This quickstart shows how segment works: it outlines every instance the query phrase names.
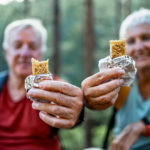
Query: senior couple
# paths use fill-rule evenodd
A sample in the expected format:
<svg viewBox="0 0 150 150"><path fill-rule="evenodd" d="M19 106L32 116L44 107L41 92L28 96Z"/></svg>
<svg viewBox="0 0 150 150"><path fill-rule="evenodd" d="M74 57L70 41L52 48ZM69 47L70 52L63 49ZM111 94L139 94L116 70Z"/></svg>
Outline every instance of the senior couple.
<svg viewBox="0 0 150 150"><path fill-rule="evenodd" d="M116 68L108 69L97 73L85 79L82 83L80 88L66 82L59 81L58 79L53 81L45 80L39 83L39 87L30 89L28 93L31 98L42 99L52 103L42 103L28 100L24 86L25 78L32 73L31 58L41 60L46 47L47 32L41 23L35 19L24 19L15 21L8 25L5 30L4 35L3 47L9 70L0 74L0 150L60 150L61 148L57 131L60 128L72 128L81 122L83 118L83 105L87 106L89 109L98 110L103 110L111 106L116 102L121 85L125 82L120 77L124 75L124 70ZM137 71L136 84L131 89L128 97L124 105L117 113L115 128L116 126L115 137L110 146L110 150L126 150L140 148L140 150L144 147L150 148L150 140L147 135L150 135L148 128L150 117L150 99L149 101L150 89L150 37L150 11L146 9L142 9L132 14L125 19L121 26L120 33L120 38L126 38L127 42L127 54L135 60L138 73ZM127 119L124 117L126 112L130 112L131 116ZM119 117L124 118L123 122L120 122ZM135 112L132 108L132 102L134 106ZM135 111L139 112L136 115Z"/></svg>

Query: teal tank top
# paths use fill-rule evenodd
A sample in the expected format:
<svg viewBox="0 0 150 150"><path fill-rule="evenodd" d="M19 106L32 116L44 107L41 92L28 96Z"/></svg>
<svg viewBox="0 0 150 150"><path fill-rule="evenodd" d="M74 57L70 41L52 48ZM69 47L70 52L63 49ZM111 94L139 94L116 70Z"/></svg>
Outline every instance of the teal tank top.
<svg viewBox="0 0 150 150"><path fill-rule="evenodd" d="M131 87L130 92L126 101L122 107L116 114L115 120L114 133L115 137L119 135L127 125L133 123L133 122L137 122L141 120L145 117L146 118L150 121L150 96L146 101L145 99L144 101L139 92L137 81L137 79L136 78L133 87ZM131 148L131 150L150 150L150 137L144 136L145 135L140 135L139 139L135 142Z"/></svg>

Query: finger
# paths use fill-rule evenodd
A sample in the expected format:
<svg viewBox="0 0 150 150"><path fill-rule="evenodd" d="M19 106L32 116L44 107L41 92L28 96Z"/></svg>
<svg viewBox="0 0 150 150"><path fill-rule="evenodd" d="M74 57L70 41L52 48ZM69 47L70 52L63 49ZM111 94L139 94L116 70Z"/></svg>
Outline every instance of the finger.
<svg viewBox="0 0 150 150"><path fill-rule="evenodd" d="M132 136L132 132L130 128L128 128L128 127L124 129L123 132L121 132L120 136L119 134L117 138L118 142L118 148L119 146L121 150L129 150L131 146L132 146L135 141L135 135Z"/></svg>
<svg viewBox="0 0 150 150"><path fill-rule="evenodd" d="M64 129L73 127L75 124L75 122L74 121L65 119L59 118L54 117L46 113L41 111L39 114L40 119L42 120L49 125L56 128L64 128Z"/></svg>
<svg viewBox="0 0 150 150"><path fill-rule="evenodd" d="M121 149L115 146L112 146L108 149L111 150L121 150Z"/></svg>
<svg viewBox="0 0 150 150"><path fill-rule="evenodd" d="M121 142L122 138L123 140L127 139L127 138L130 134L132 130L132 127L131 126L127 126L118 136L118 138Z"/></svg>
<svg viewBox="0 0 150 150"><path fill-rule="evenodd" d="M138 136L134 134L133 133L130 127L130 130L129 128L125 128L127 129L124 129L122 133L118 136L118 139L121 141L122 145L122 149L127 150L131 149L130 148L138 138Z"/></svg>
<svg viewBox="0 0 150 150"><path fill-rule="evenodd" d="M104 70L103 72L99 72L85 79L82 83L82 88L84 89L86 87L91 87L96 86L104 82L105 81L112 79L121 77L125 73L124 70L123 70L119 68L112 68L110 69Z"/></svg>
<svg viewBox="0 0 150 150"><path fill-rule="evenodd" d="M111 145L108 150L119 150L115 144L114 145L112 141Z"/></svg>
<svg viewBox="0 0 150 150"><path fill-rule="evenodd" d="M39 88L44 90L58 92L62 93L69 96L75 96L82 95L82 93L81 89L75 86L65 82L57 81L47 80L45 80L39 83Z"/></svg>
<svg viewBox="0 0 150 150"><path fill-rule="evenodd" d="M43 90L35 88L33 88L29 90L28 94L31 98L38 99L47 100L47 101L56 103L56 104L68 107L76 107L77 102L75 102L79 100L74 99L74 97L69 96L59 93L48 91Z"/></svg>
<svg viewBox="0 0 150 150"><path fill-rule="evenodd" d="M60 106L53 104L47 103L33 102L32 104L32 108L38 110L46 112L55 116L59 116L61 118L72 119L74 117L73 114L72 110L68 108Z"/></svg>
<svg viewBox="0 0 150 150"><path fill-rule="evenodd" d="M83 91L85 96L88 97L95 97L103 95L108 93L112 91L121 86L124 82L124 80L120 79L116 79L112 80L108 82L104 83L94 87L91 87L87 88Z"/></svg>
<svg viewBox="0 0 150 150"><path fill-rule="evenodd" d="M116 89L107 94L97 97L92 97L93 103L98 104L98 103L101 104L106 104L110 102L113 104L115 102L113 98L118 94L119 90L119 88Z"/></svg>
<svg viewBox="0 0 150 150"><path fill-rule="evenodd" d="M110 103L96 105L90 105L85 102L86 106L91 109L96 110L104 110L108 108L114 104L113 102L108 102ZM116 100L116 99L118 95L116 96L114 97L116 98L112 98Z"/></svg>
<svg viewBox="0 0 150 150"><path fill-rule="evenodd" d="M112 142L110 147L109 150L122 150L124 149L121 149L120 142L116 139L115 138Z"/></svg>
<svg viewBox="0 0 150 150"><path fill-rule="evenodd" d="M62 95L64 94L54 92L46 91L40 89L34 88L33 88L29 90L28 95L32 98L46 100L50 102L53 102L59 105L66 106L66 107L71 105L72 103L73 97L68 96L66 95Z"/></svg>
<svg viewBox="0 0 150 150"><path fill-rule="evenodd" d="M87 99L88 105L89 106L93 106L93 109L100 110L105 109L113 105L113 103L114 105L118 96L118 90L120 89L116 89L114 90L108 94L98 97L94 98L92 98L94 97L90 98L89 102Z"/></svg>
<svg viewBox="0 0 150 150"><path fill-rule="evenodd" d="M128 143L125 141L120 141L120 143L118 149L121 150L130 150L128 146Z"/></svg>
<svg viewBox="0 0 150 150"><path fill-rule="evenodd" d="M118 91L117 94L112 98L111 103L114 104L115 104L118 97Z"/></svg>

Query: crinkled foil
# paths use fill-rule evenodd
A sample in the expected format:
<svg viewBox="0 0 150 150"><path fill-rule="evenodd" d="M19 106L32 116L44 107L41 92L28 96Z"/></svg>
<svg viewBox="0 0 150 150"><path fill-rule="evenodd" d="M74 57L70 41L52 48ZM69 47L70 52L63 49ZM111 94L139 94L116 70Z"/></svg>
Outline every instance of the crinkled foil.
<svg viewBox="0 0 150 150"><path fill-rule="evenodd" d="M34 99L34 101L45 102L43 103L47 102L46 103L48 102L45 100L31 98L28 94L28 91L33 87L39 87L39 83L44 80L53 80L53 78L52 74L41 74L37 75L33 76L35 75L29 75L25 80L25 87L27 94L26 93L27 97L28 98L33 101Z"/></svg>
<svg viewBox="0 0 150 150"><path fill-rule="evenodd" d="M122 55L124 56L117 57L113 59L109 58L111 57L109 56L100 60L99 61L98 68L99 66L99 71L101 71L105 69L116 67L122 68L125 72L125 75L121 77L123 78L121 79L124 79L124 84L121 86L131 86L133 84L137 69L136 69L134 60L130 57L127 55Z"/></svg>

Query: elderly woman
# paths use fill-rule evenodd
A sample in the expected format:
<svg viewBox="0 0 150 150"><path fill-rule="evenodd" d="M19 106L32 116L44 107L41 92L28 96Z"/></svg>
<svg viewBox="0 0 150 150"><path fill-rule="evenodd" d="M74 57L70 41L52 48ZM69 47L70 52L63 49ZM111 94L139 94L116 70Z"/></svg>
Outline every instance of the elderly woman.
<svg viewBox="0 0 150 150"><path fill-rule="evenodd" d="M50 103L31 102L30 100L26 98L26 92L24 86L25 78L32 73L31 60L32 57L40 61L43 53L46 47L46 30L38 20L30 19L25 19L23 20L18 20L8 25L5 30L3 46L6 58L7 64L8 62L9 71L4 73L4 72L0 74L0 141L0 149L3 150L59 150L61 149L59 139L55 128L70 128L74 126L77 121L83 104L82 99L82 93L81 89L66 82L54 81L47 80L40 83L38 88L33 88L29 90L29 95L33 98L46 100L49 102L54 102L53 105ZM58 117L52 117L54 116L60 116Z"/></svg>
<svg viewBox="0 0 150 150"><path fill-rule="evenodd" d="M116 115L114 131L115 137L110 147L110 150L130 150L128 149L137 150L150 150L150 138L147 136L150 136L150 10L146 9L141 9L133 13L126 18L121 25L120 32L120 38L125 38L127 43L126 46L127 54L133 58L136 64L137 70L137 75L133 87L131 87L130 91L126 100L122 107L118 111ZM105 103L106 108L115 103L118 93L118 88L121 84L118 79L114 79L105 83L101 84L101 80L105 78L107 80L117 76L116 70L111 69L106 71L105 71L92 76L84 80L82 84L84 95L86 98L86 103L88 107L94 109L101 110L101 102ZM115 72L110 72L113 70Z"/></svg>

